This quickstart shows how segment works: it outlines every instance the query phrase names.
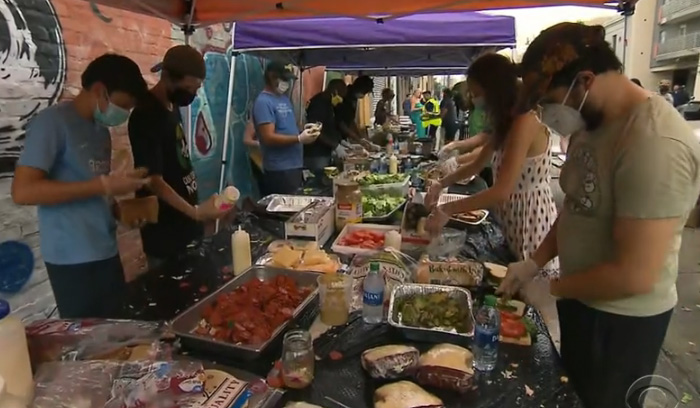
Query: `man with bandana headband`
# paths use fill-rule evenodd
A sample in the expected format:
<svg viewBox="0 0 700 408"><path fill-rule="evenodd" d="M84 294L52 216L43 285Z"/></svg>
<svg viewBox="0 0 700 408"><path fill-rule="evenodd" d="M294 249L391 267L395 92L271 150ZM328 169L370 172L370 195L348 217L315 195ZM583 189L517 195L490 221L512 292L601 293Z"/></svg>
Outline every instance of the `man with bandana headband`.
<svg viewBox="0 0 700 408"><path fill-rule="evenodd" d="M143 249L148 259L150 269L156 268L166 260L182 252L190 242L202 237L204 230L201 222L221 217L227 213L218 209L214 202L214 196L199 205L197 181L191 161L180 109L192 103L205 77L206 70L203 58L197 50L187 45L180 45L168 49L161 64L154 67L152 71L161 71L161 78L134 110L129 121L128 128L135 166L147 168L152 179L151 187L136 194L140 197L156 194L159 202L158 223L145 225L141 229Z"/></svg>
<svg viewBox="0 0 700 408"><path fill-rule="evenodd" d="M641 407L645 398L638 392L650 384L645 377L653 374L674 306L677 302L676 283L681 236L685 221L700 192L700 146L686 122L664 98L647 92L622 74L622 65L604 38L603 27L563 22L544 31L528 47L521 64L524 89L520 110L529 110L539 103L543 108L543 122L563 136L571 136L567 159L560 176L560 183L565 195L565 203L555 224L530 259L509 265L507 276L498 291L512 294L535 276L540 267L558 256L562 277L550 284L551 293L556 296L561 335L561 357L572 383L587 408ZM641 377L640 387L631 387Z"/></svg>
<svg viewBox="0 0 700 408"><path fill-rule="evenodd" d="M263 158L263 167L264 173L261 184L262 195L277 194L294 194L303 184L303 145L310 144L317 140L320 133L316 130L306 129L299 133L296 117L292 103L287 93L291 87L291 81L296 78L290 66L277 61L271 61L267 66L264 73L265 88L258 96L253 106L252 115Z"/></svg>

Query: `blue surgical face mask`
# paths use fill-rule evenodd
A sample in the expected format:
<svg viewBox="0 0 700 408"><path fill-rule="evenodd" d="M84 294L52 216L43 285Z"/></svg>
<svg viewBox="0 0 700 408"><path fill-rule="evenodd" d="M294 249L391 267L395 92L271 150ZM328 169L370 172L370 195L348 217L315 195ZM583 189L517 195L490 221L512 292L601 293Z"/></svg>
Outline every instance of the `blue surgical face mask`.
<svg viewBox="0 0 700 408"><path fill-rule="evenodd" d="M114 104L108 99L108 106L105 112L100 111L99 104L96 104L94 115L94 120L99 124L106 127L113 127L121 125L127 121L130 115L130 111Z"/></svg>

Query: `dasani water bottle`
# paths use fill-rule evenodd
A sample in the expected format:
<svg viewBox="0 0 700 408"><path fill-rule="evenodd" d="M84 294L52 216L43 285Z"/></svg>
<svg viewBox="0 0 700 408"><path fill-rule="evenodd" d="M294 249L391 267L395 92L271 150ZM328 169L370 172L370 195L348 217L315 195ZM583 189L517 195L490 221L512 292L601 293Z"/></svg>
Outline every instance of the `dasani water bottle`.
<svg viewBox="0 0 700 408"><path fill-rule="evenodd" d="M363 284L363 308L362 313L364 322L371 324L377 324L383 322L384 308L384 296L385 284L384 279L380 272L380 265L377 261L370 264L370 269L368 274L365 278Z"/></svg>
<svg viewBox="0 0 700 408"><path fill-rule="evenodd" d="M494 296L486 296L483 305L478 311L475 317L476 325L473 345L474 361L474 369L481 371L490 371L494 369L497 361L500 329L500 313L496 307L498 299Z"/></svg>

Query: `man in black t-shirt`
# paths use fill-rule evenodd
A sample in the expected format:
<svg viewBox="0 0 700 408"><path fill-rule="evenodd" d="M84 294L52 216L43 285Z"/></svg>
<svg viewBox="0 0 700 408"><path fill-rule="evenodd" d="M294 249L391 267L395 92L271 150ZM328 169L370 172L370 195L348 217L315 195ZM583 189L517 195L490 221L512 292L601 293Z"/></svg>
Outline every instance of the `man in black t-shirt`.
<svg viewBox="0 0 700 408"><path fill-rule="evenodd" d="M136 167L148 168L151 179L150 191L138 191L137 196L157 195L159 203L158 223L145 225L141 230L144 251L148 258L150 269L156 268L164 261L182 252L190 242L203 237L203 225L199 222L219 218L227 213L216 208L213 196L199 206L196 176L190 159L188 143L183 126L179 108L191 104L200 88L206 72L204 61L200 53L192 47L181 45L168 50L161 65L153 70L161 70L161 79L131 113L128 126L129 135Z"/></svg>
<svg viewBox="0 0 700 408"><path fill-rule="evenodd" d="M329 82L325 90L312 97L306 110L307 118L306 123L315 123L317 122L322 124L321 134L315 142L304 146L304 163L306 168L312 172L318 178L322 177L324 168L330 166L332 153L336 150L342 140L342 136L337 126L335 114L335 107L342 103L347 93L347 87L345 83L342 79L334 79Z"/></svg>
<svg viewBox="0 0 700 408"><path fill-rule="evenodd" d="M358 99L364 98L368 94L372 92L374 84L372 79L368 76L359 76L352 84L348 86L347 94L342 103L337 106L335 110L338 127L344 139L351 143L361 144L366 148L374 148L369 141L364 138L356 122L357 107Z"/></svg>

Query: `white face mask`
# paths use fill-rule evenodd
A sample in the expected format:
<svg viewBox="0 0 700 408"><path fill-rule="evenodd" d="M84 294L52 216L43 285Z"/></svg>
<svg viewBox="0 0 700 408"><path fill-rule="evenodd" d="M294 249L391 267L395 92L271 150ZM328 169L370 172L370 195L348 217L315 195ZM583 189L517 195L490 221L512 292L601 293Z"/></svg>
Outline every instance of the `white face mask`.
<svg viewBox="0 0 700 408"><path fill-rule="evenodd" d="M288 81L284 81L280 80L277 87L277 91L281 94L282 94L286 93L289 89L290 88L290 84Z"/></svg>
<svg viewBox="0 0 700 408"><path fill-rule="evenodd" d="M588 96L588 89L585 93L581 103L577 110L565 104L577 80L576 78L569 88L563 100L560 104L547 104L543 106L542 119L541 119L544 124L563 137L568 137L581 130L585 129L586 124L581 114L581 110Z"/></svg>

